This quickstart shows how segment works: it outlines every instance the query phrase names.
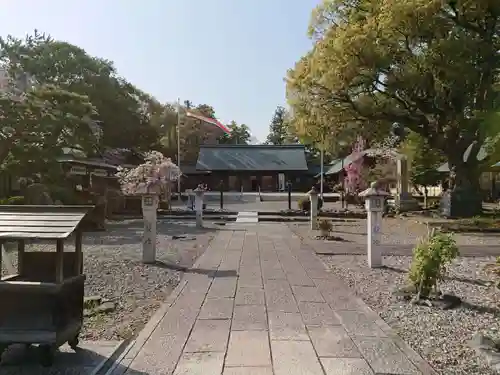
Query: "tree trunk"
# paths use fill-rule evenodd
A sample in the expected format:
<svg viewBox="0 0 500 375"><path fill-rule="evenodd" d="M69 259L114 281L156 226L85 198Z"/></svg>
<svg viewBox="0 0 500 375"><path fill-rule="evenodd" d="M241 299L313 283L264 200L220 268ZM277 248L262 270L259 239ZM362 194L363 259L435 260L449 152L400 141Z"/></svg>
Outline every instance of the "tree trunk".
<svg viewBox="0 0 500 375"><path fill-rule="evenodd" d="M472 155L467 162L463 162L461 153L456 153L448 157L450 168L450 187L451 217L470 217L478 215L482 213L482 193L480 187L480 168L475 156Z"/></svg>

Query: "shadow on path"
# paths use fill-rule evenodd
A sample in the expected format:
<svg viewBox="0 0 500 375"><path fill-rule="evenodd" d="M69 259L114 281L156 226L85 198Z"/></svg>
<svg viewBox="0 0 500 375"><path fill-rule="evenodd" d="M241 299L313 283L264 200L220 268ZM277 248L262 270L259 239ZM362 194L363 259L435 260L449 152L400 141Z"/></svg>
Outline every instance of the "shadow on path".
<svg viewBox="0 0 500 375"><path fill-rule="evenodd" d="M168 263L161 261L155 261L157 262L150 264L154 267L188 273L204 274L210 277L222 277L220 278L229 277L234 277L238 276L237 270L212 270L196 268L192 268L178 265L176 264Z"/></svg>
<svg viewBox="0 0 500 375"><path fill-rule="evenodd" d="M110 223L106 225L106 231L100 232L85 232L83 241L84 245L94 245L115 246L142 243L142 238L144 229L143 220L128 220L118 223ZM160 236L170 236L172 241L180 241L193 240L198 235L203 235L222 230L216 227L209 227L197 228L194 223L183 222L179 223L175 222L157 222L157 234Z"/></svg>
<svg viewBox="0 0 500 375"><path fill-rule="evenodd" d="M76 375L103 375L113 364L114 359L113 350L116 347L107 342L91 342L87 341L74 351L63 345L55 354L53 366L47 367L40 366L40 350L35 346L13 345L8 348L2 357L2 362L0 365L0 374L5 375L65 375L69 374ZM154 375L148 373L125 368L119 364L113 374L116 375ZM103 365L97 373L93 373L100 365Z"/></svg>

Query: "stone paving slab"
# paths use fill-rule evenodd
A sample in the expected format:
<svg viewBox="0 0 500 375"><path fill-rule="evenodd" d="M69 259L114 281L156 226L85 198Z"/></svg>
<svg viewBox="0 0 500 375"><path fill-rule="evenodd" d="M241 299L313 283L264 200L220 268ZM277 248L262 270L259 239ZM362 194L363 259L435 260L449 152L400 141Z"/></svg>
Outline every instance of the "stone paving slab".
<svg viewBox="0 0 500 375"><path fill-rule="evenodd" d="M271 367L226 367L224 370L223 375L273 375L273 371Z"/></svg>
<svg viewBox="0 0 500 375"><path fill-rule="evenodd" d="M260 366L271 366L271 359L268 334L266 331L232 331L228 350L225 365L229 367Z"/></svg>
<svg viewBox="0 0 500 375"><path fill-rule="evenodd" d="M181 357L177 365L174 375L196 375L217 374L221 374L222 372L224 360L224 353L203 352L201 353L184 353Z"/></svg>
<svg viewBox="0 0 500 375"><path fill-rule="evenodd" d="M265 305L264 290L259 287L239 287L236 293L236 299L235 301L236 305Z"/></svg>
<svg viewBox="0 0 500 375"><path fill-rule="evenodd" d="M230 320L203 320L199 319L195 324L188 341L184 349L184 352L225 352L227 348L227 345L230 328Z"/></svg>
<svg viewBox="0 0 500 375"><path fill-rule="evenodd" d="M234 307L234 311L231 328L233 330L268 330L268 321L266 313L265 305L237 305Z"/></svg>
<svg viewBox="0 0 500 375"><path fill-rule="evenodd" d="M314 347L319 357L331 357L354 358L362 358L362 357L354 342L342 326L323 326L319 327L313 326L308 326L308 332Z"/></svg>
<svg viewBox="0 0 500 375"><path fill-rule="evenodd" d="M431 375L436 374L426 362L397 336L389 326L332 273L326 270L319 258L294 235L284 224L246 225L239 224L235 230L228 228L220 232L190 272L186 273L183 283L169 300L169 305L149 328L137 338L138 347L132 347L125 361L106 375L137 375L141 374L178 375L190 374L219 375L372 375Z"/></svg>
<svg viewBox="0 0 500 375"><path fill-rule="evenodd" d="M271 347L273 354L273 367L275 375L305 374L310 375L324 375L318 358L310 341L271 341Z"/></svg>

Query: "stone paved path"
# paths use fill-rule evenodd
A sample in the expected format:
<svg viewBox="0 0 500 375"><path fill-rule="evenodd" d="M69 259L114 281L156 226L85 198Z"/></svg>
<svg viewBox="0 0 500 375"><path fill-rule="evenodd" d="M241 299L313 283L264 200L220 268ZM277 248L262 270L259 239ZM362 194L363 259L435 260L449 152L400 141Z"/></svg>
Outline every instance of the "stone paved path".
<svg viewBox="0 0 500 375"><path fill-rule="evenodd" d="M147 326L112 374L141 375L313 375L434 374L433 370L391 330L389 326L384 322L331 273L327 271L320 259L309 250L302 248L300 241L285 224L238 225L234 224L220 232L175 292Z"/></svg>

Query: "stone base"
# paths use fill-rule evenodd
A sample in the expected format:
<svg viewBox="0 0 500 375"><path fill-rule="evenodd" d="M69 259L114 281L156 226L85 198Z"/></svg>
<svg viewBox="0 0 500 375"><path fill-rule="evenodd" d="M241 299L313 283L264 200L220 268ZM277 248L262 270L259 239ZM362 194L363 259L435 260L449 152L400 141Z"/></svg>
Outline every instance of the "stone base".
<svg viewBox="0 0 500 375"><path fill-rule="evenodd" d="M201 212L196 212L196 227L201 228L203 227L203 216Z"/></svg>
<svg viewBox="0 0 500 375"><path fill-rule="evenodd" d="M395 198L395 208L400 212L404 212L411 211L420 210L420 206L418 202L411 195L407 193L402 194L398 195Z"/></svg>
<svg viewBox="0 0 500 375"><path fill-rule="evenodd" d="M482 210L482 197L480 192L462 189L457 189L443 193L440 203L440 210L442 215L449 218L472 217L480 214Z"/></svg>

